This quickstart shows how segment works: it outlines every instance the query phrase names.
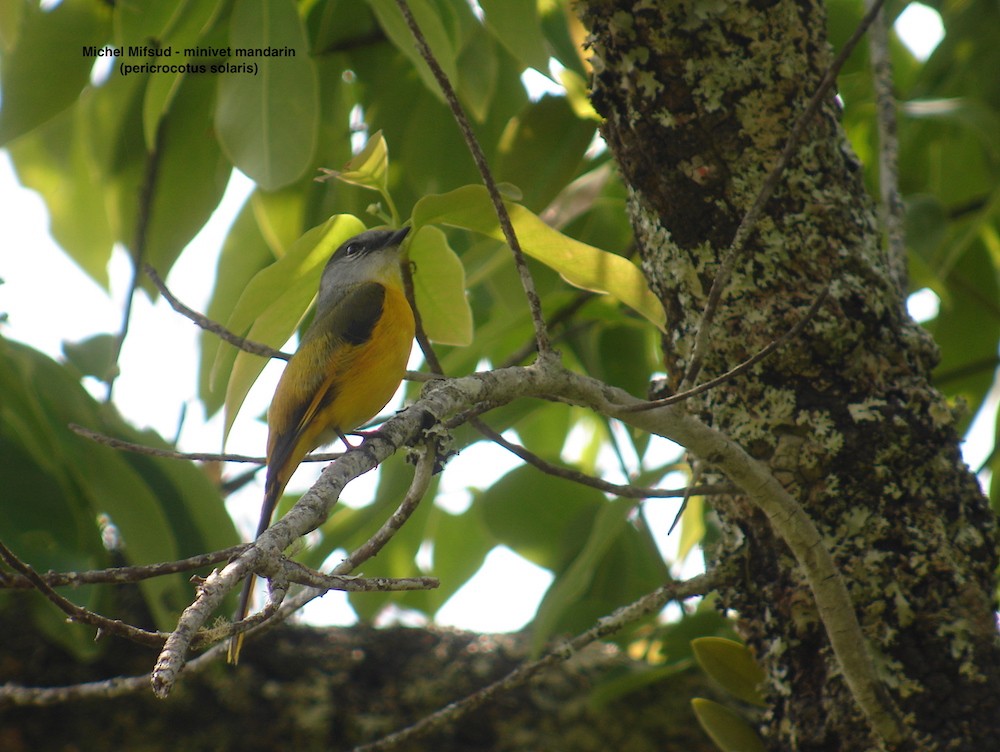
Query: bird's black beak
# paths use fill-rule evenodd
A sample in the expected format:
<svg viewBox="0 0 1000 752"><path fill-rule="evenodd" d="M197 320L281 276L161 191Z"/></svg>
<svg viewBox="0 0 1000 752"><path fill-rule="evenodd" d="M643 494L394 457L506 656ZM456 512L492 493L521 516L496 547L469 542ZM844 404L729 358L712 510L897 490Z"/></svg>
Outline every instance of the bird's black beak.
<svg viewBox="0 0 1000 752"><path fill-rule="evenodd" d="M409 232L411 227L403 227L389 237L386 243L386 247L397 246L401 244Z"/></svg>

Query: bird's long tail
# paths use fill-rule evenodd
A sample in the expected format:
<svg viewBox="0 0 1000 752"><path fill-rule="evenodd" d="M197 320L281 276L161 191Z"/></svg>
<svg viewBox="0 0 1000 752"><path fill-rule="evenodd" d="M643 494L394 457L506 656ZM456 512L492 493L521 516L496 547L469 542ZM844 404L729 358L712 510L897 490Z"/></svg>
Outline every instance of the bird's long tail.
<svg viewBox="0 0 1000 752"><path fill-rule="evenodd" d="M269 527L274 510L285 486L269 474L265 490L265 495L261 510L261 514L255 540ZM247 615L257 579L252 572L245 580L240 596L238 608L234 617L234 623L243 620ZM227 663L237 665L242 647L245 633L241 632L230 638L227 654Z"/></svg>

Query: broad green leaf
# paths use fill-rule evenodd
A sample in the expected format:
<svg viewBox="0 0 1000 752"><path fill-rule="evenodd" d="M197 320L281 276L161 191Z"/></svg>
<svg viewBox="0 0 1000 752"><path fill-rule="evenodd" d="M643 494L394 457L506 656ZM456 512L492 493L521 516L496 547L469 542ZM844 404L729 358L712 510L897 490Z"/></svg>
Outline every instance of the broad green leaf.
<svg viewBox="0 0 1000 752"><path fill-rule="evenodd" d="M162 47L170 46L173 54L168 60L171 65L182 65L189 61L195 65L209 65L218 58L197 57L188 58L183 50L206 44L203 37L215 24L225 4L224 0L184 0L174 3L163 3L156 0L133 0L119 5L115 15L116 37L120 45L139 40L155 40ZM156 137L160 121L168 112L186 74L181 72L165 72L151 76L145 92L143 107L143 129L147 149L151 151L156 148ZM224 46L221 35L218 40L210 39L206 46L220 48ZM207 72L198 74L202 76L211 75Z"/></svg>
<svg viewBox="0 0 1000 752"><path fill-rule="evenodd" d="M695 613L685 613L678 621L660 625L655 634L655 638L659 644L659 654L666 656L668 661L688 661L694 659L692 644L695 639L706 636L716 636L736 638L730 622L716 610L715 596L709 595L697 607Z"/></svg>
<svg viewBox="0 0 1000 752"><path fill-rule="evenodd" d="M692 641L692 649L699 664L705 672L729 692L742 701L759 706L766 705L757 687L766 679L764 672L748 649L739 642L719 637L701 637Z"/></svg>
<svg viewBox="0 0 1000 752"><path fill-rule="evenodd" d="M45 201L49 216L49 233L71 259L101 287L108 288L108 264L116 237L108 216L109 197L93 187L102 184L103 177L87 139L86 116L79 106L62 113L31 133L21 137L8 148L20 183L40 194Z"/></svg>
<svg viewBox="0 0 1000 752"><path fill-rule="evenodd" d="M168 112L184 80L184 74L178 72L158 74L151 77L147 85L143 101L143 133L147 150L151 152L155 150L157 145L157 137L161 120Z"/></svg>
<svg viewBox="0 0 1000 752"><path fill-rule="evenodd" d="M662 306L649 289L640 269L624 257L595 248L565 236L547 225L538 217L518 204L506 203L513 225L524 252L559 272L567 281L578 287L608 294L636 310L661 330L665 330L666 322ZM502 240L503 236L485 189L480 186L466 186L445 194L428 196L418 201L413 211L413 223L416 229L426 224L444 224L477 232Z"/></svg>
<svg viewBox="0 0 1000 752"><path fill-rule="evenodd" d="M538 0L480 0L480 4L485 14L485 24L514 57L545 75L548 75L549 52L542 31L538 14Z"/></svg>
<svg viewBox="0 0 1000 752"><path fill-rule="evenodd" d="M573 70L567 68L559 72L559 80L566 92L566 99L576 116L581 119L601 122L601 117L594 108L589 97L590 90L587 78Z"/></svg>
<svg viewBox="0 0 1000 752"><path fill-rule="evenodd" d="M378 35L378 27L372 12L356 0L329 0L324 2L316 2L304 3L303 8L314 49L318 56L329 55L331 51L350 46L356 39L370 39Z"/></svg>
<svg viewBox="0 0 1000 752"><path fill-rule="evenodd" d="M336 215L323 224L309 230L291 247L285 256L256 274L245 287L226 325L227 330L278 349L287 341L303 318L316 294L323 267L333 253L343 241L364 230L364 225L357 218L347 215ZM237 355L230 374L226 392L224 434L226 438L250 388L266 364L265 359L241 350ZM213 371L213 379L227 377L217 369L224 365L223 353L232 346L221 347Z"/></svg>
<svg viewBox="0 0 1000 752"><path fill-rule="evenodd" d="M260 232L250 200L248 200L235 219L224 241L216 268L215 284L206 314L212 321L228 321L249 280L263 268L274 261L274 257ZM223 341L214 333L202 331L200 335L199 382L198 393L208 416L214 415L224 403L225 384L213 383L212 374L213 366L218 358L220 362L218 370L223 373L230 373L238 351L231 347L222 347Z"/></svg>
<svg viewBox="0 0 1000 752"><path fill-rule="evenodd" d="M15 49L19 38L23 19L26 12L31 9L22 2L12 1L14 2L0 2L0 53L6 54Z"/></svg>
<svg viewBox="0 0 1000 752"><path fill-rule="evenodd" d="M63 352L66 357L68 364L77 369L82 376L92 376L107 383L113 375L117 375L118 367L115 361L115 346L116 338L110 334L98 334L76 343L64 341L62 345Z"/></svg>
<svg viewBox="0 0 1000 752"><path fill-rule="evenodd" d="M434 227L421 227L409 243L409 258L413 265L414 295L424 329L430 339L441 344L464 346L472 341L472 314L466 295L465 273L461 261L449 245L445 233Z"/></svg>
<svg viewBox="0 0 1000 752"><path fill-rule="evenodd" d="M28 479L35 464L47 480L37 483L41 496L30 495L37 503L10 508L0 524L14 526L3 535L36 558L31 562L42 568L78 570L107 565L97 521L99 515L107 515L120 532L125 558L132 565L172 560L232 544L237 537L217 491L198 467L170 460L125 454L76 435L68 426L73 422L126 440L162 447L168 445L150 432L141 434L127 426L110 406L97 404L66 368L25 346L0 340L0 389L4 396L0 417L0 440L11 444L3 457L19 456ZM184 576L174 575L145 581L140 586L158 627L169 628L190 598L191 587ZM5 488L16 488L20 480L4 477L0 483ZM20 470L0 463L0 472L15 472Z"/></svg>
<svg viewBox="0 0 1000 752"><path fill-rule="evenodd" d="M539 211L546 207L576 174L595 132L594 121L580 119L573 111L564 97L545 96L535 102L529 103L516 117L510 120L500 141L496 169L496 179L512 183L521 189L523 196L520 203Z"/></svg>
<svg viewBox="0 0 1000 752"><path fill-rule="evenodd" d="M0 112L0 147L34 129L73 104L88 81L95 59L81 54L83 46L103 47L111 29L111 8L86 0L64 0L53 7L42 9L38 3L17 3L23 10L13 19L19 23L16 29L3 31L3 41L11 40L14 46L4 50L0 81L3 97Z"/></svg>
<svg viewBox="0 0 1000 752"><path fill-rule="evenodd" d="M482 26L476 23L474 32L460 51L457 63L459 77L456 86L457 94L471 116L476 122L481 123L486 120L497 89L499 61L494 41Z"/></svg>
<svg viewBox="0 0 1000 752"><path fill-rule="evenodd" d="M936 196L925 194L915 194L907 197L904 229L907 247L925 259L930 259L935 257L940 246L948 234L948 224L947 209Z"/></svg>
<svg viewBox="0 0 1000 752"><path fill-rule="evenodd" d="M743 718L719 703L703 698L693 698L691 704L700 725L722 752L766 752L766 748L757 733Z"/></svg>
<svg viewBox="0 0 1000 752"><path fill-rule="evenodd" d="M471 507L461 514L454 515L435 506L427 522L427 536L433 543L433 567L432 574L440 579L442 586L425 594L430 606L430 614L434 613L479 570L488 553L495 547L496 542L486 529L478 512Z"/></svg>
<svg viewBox="0 0 1000 752"><path fill-rule="evenodd" d="M183 249L205 224L217 207L222 197L232 170L212 133L211 109L215 94L215 84L208 76L187 76L183 80L163 129L148 224L146 229L144 258L165 278ZM144 286L153 291L152 283L144 279Z"/></svg>
<svg viewBox="0 0 1000 752"><path fill-rule="evenodd" d="M685 661L663 665L631 665L621 670L609 672L597 680L597 683L588 695L588 706L597 709L604 709L609 703L626 698L631 694L670 678L686 670L688 665Z"/></svg>
<svg viewBox="0 0 1000 752"><path fill-rule="evenodd" d="M573 408L567 404L554 402L543 404L516 422L515 427L522 444L531 451L540 456L551 457L559 457L573 423Z"/></svg>
<svg viewBox="0 0 1000 752"><path fill-rule="evenodd" d="M380 25L395 47L409 58L421 77L427 89L439 100L443 98L436 80L422 57L417 50L414 39L394 0L367 0ZM457 56L454 44L433 3L423 0L411 0L408 4L413 15L438 63L449 80L453 82L457 80L456 60Z"/></svg>
<svg viewBox="0 0 1000 752"><path fill-rule="evenodd" d="M584 61L587 31L572 8L568 4L560 2L539 3L538 11L540 16L542 30L552 55L564 68L573 72L581 77L590 77Z"/></svg>
<svg viewBox="0 0 1000 752"><path fill-rule="evenodd" d="M533 624L532 641L535 652L539 651L552 635L567 610L581 602L597 572L597 567L611 546L623 531L627 522L628 507L624 504L603 503L600 507L587 537L570 566L555 579L543 599Z"/></svg>
<svg viewBox="0 0 1000 752"><path fill-rule="evenodd" d="M638 397L644 397L649 385L651 374L660 367L656 357L655 331L627 320L624 324L603 326L596 332L595 355L587 364L589 373Z"/></svg>
<svg viewBox="0 0 1000 752"><path fill-rule="evenodd" d="M541 603L533 627L533 647L537 653L544 647L546 639L559 632L575 634L587 628L616 609L648 593L669 579L669 573L650 535L646 531L638 530L626 521L632 507L631 502L618 501L605 503L577 557L565 572L558 574ZM627 632L616 636L616 640L628 640L633 627Z"/></svg>
<svg viewBox="0 0 1000 752"><path fill-rule="evenodd" d="M281 258L303 233L307 198L300 186L296 184L280 190L267 192L257 189L251 195L251 204L259 233L265 239L275 258Z"/></svg>
<svg viewBox="0 0 1000 752"><path fill-rule="evenodd" d="M590 532L594 521L606 501L599 491L544 474L529 466L521 466L511 471L482 492L475 503L480 510L487 528L496 540L530 561L553 572L563 571L573 561Z"/></svg>
<svg viewBox="0 0 1000 752"><path fill-rule="evenodd" d="M215 113L215 127L222 147L234 165L254 180L265 190L273 190L292 183L304 174L312 162L316 151L319 123L318 78L295 3L291 0L237 0L230 21L230 44L235 50L262 48L293 49L295 56L261 57L234 57L234 63L256 65L256 74L234 73L221 76Z"/></svg>

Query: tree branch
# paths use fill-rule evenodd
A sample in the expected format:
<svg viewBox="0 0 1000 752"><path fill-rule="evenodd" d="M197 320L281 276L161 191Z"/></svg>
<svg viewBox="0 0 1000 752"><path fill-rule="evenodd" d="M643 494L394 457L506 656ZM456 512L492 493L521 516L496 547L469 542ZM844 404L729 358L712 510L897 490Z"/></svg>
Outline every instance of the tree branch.
<svg viewBox="0 0 1000 752"><path fill-rule="evenodd" d="M0 542L0 559L28 579L35 588L73 621L97 627L99 637L106 633L120 636L140 644L159 647L167 635L147 631L132 626L118 620L109 619L77 605L60 595L29 565L19 559L7 546Z"/></svg>
<svg viewBox="0 0 1000 752"><path fill-rule="evenodd" d="M523 684L542 671L556 664L569 660L593 642L605 638L642 619L657 614L670 600L680 601L712 591L721 578L716 570L681 582L672 582L615 611L611 616L600 619L594 626L574 638L552 648L542 658L519 666L501 679L468 696L424 717L412 726L384 737L375 742L357 747L352 752L383 752L397 748L406 742L452 725L463 716L492 700L501 693Z"/></svg>
<svg viewBox="0 0 1000 752"><path fill-rule="evenodd" d="M57 572L35 573L36 577L49 587L92 585L97 584L128 584L156 577L193 570L228 560L246 548L246 543L232 547L175 561L141 566L118 567L80 572ZM24 574L16 575L0 572L0 589L38 589L37 580Z"/></svg>
<svg viewBox="0 0 1000 752"><path fill-rule="evenodd" d="M894 705L877 678L876 666L858 622L848 591L814 523L765 466L724 434L704 424L675 404L639 412L626 411L641 401L622 390L567 370L551 360L539 360L529 367L498 370L428 383L420 399L411 407L387 421L376 435L326 468L314 486L244 554L220 572L213 572L199 588L197 600L185 611L166 644L151 678L156 694L162 697L169 693L183 664L191 639L226 594L259 565L265 555L276 555L298 538L324 522L347 482L370 470L400 448L418 439L429 425L439 424L471 405L483 402L502 404L524 397L554 399L580 405L679 443L722 472L766 515L779 538L783 539L795 557L815 598L818 612L847 683L857 701L877 732L891 744L908 738Z"/></svg>

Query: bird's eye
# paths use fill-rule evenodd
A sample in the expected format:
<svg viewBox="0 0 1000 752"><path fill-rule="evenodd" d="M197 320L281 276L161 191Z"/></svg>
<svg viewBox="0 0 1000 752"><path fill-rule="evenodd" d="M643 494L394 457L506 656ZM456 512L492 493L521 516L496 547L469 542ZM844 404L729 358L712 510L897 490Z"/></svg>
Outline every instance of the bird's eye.
<svg viewBox="0 0 1000 752"><path fill-rule="evenodd" d="M355 255L362 250L362 244L358 242L352 242L347 245L345 249L345 253L347 256L351 256Z"/></svg>

